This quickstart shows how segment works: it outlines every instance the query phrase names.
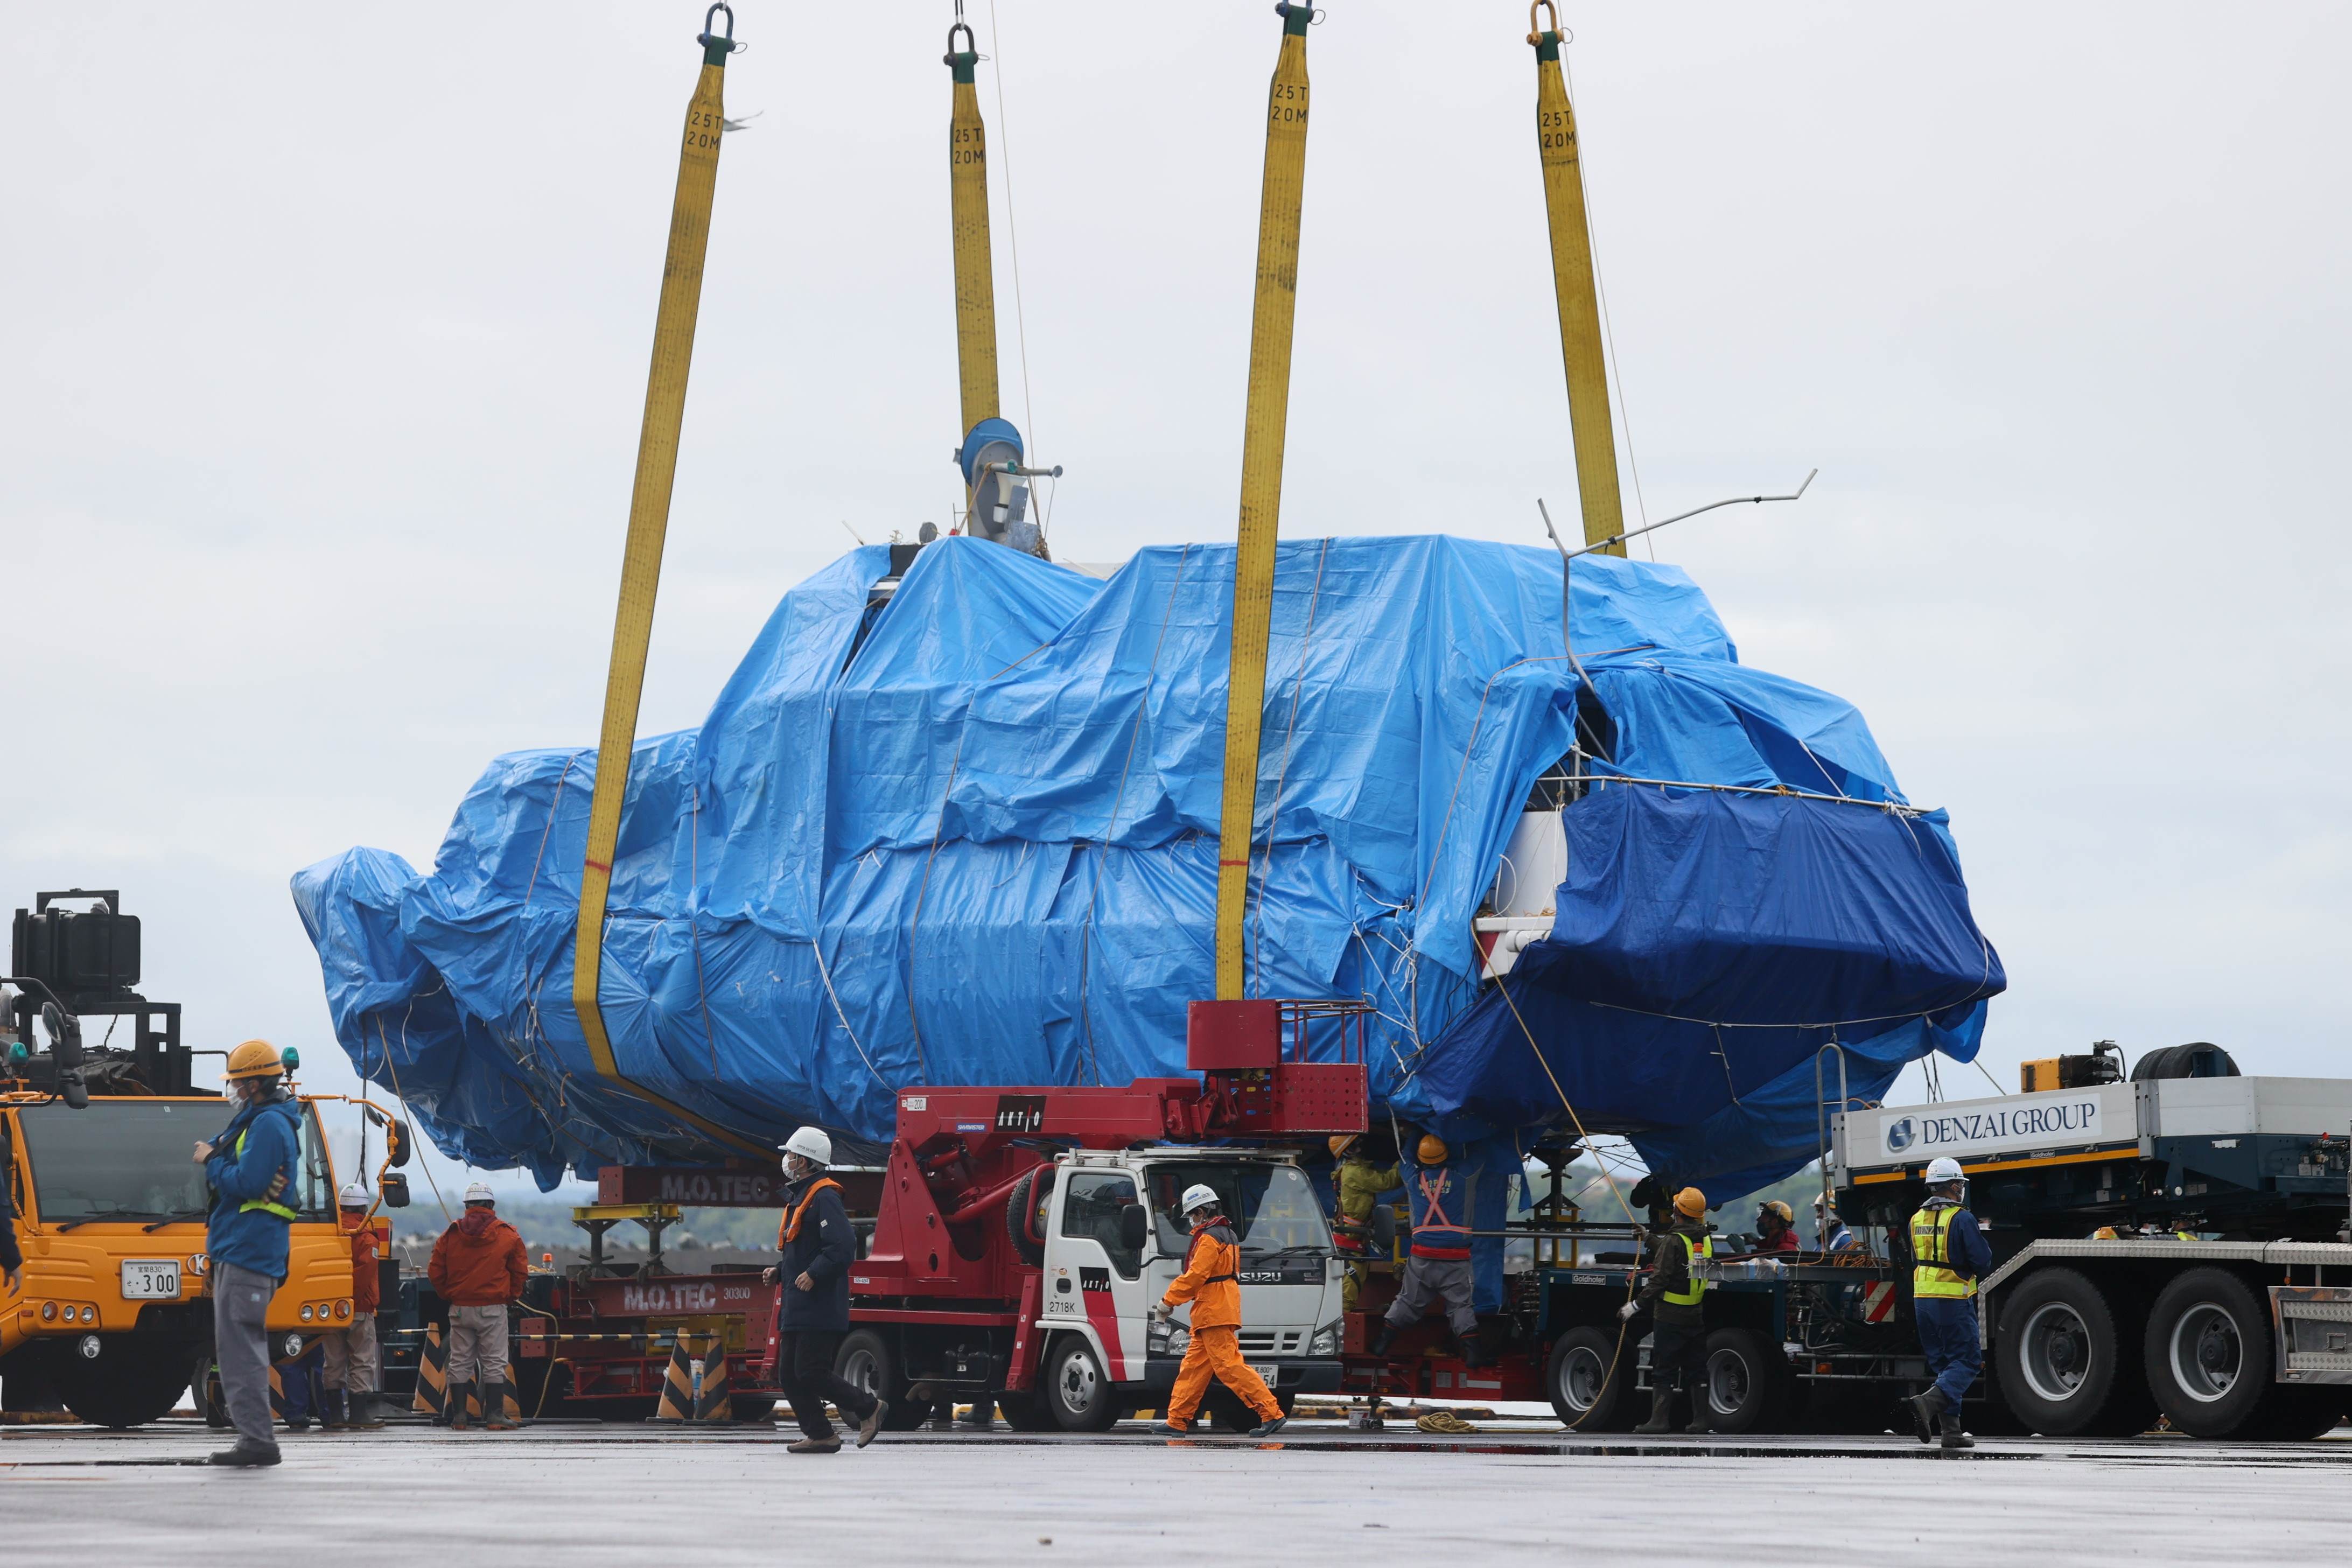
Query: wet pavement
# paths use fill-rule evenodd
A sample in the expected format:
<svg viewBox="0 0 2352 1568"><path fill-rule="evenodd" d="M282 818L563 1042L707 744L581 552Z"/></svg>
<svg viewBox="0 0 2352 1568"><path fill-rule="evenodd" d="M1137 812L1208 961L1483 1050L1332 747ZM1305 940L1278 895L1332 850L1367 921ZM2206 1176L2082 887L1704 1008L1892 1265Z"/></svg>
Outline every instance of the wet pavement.
<svg viewBox="0 0 2352 1568"><path fill-rule="evenodd" d="M1998 1558L2004 1563L2144 1562L2217 1563L2336 1560L2352 1531L2352 1431L2307 1445L2227 1445L2158 1436L2124 1440L1982 1439L1973 1454L1950 1458L1904 1437L1580 1437L1549 1421L1480 1422L1477 1434L1356 1433L1337 1423L1295 1422L1272 1444L1215 1436L1172 1442L1133 1422L1102 1437L934 1431L886 1435L871 1448L823 1457L789 1455L790 1426L703 1429L552 1422L507 1435L397 1426L376 1434L285 1434L283 1466L234 1473L191 1466L221 1441L194 1420L116 1434L82 1427L0 1428L0 1530L11 1563L227 1564L314 1552L335 1563L1271 1563L1545 1561L1806 1564Z"/></svg>

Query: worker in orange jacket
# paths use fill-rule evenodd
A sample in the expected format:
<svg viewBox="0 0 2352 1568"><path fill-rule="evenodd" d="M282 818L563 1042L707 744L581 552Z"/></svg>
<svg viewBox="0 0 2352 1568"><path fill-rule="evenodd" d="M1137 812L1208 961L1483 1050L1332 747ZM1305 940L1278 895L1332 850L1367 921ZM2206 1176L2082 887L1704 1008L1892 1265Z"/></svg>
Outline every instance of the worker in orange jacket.
<svg viewBox="0 0 2352 1568"><path fill-rule="evenodd" d="M1176 1377L1161 1431L1184 1436L1213 1375L1256 1412L1261 1423L1249 1436L1268 1437L1284 1426L1286 1419L1276 1397L1241 1355L1236 1331L1241 1322L1237 1237L1213 1188L1194 1183L1180 1200L1192 1234L1182 1269L1153 1312L1164 1323L1177 1306L1191 1301L1190 1340Z"/></svg>
<svg viewBox="0 0 2352 1568"><path fill-rule="evenodd" d="M528 1281L527 1253L520 1234L495 1213L495 1195L486 1183L475 1182L465 1193L465 1213L437 1240L429 1264L429 1279L436 1291L448 1303L449 1345L445 1388L445 1421L454 1430L467 1429L468 1398L478 1383L488 1430L511 1430L516 1424L505 1411L509 1329L509 1304L521 1298Z"/></svg>

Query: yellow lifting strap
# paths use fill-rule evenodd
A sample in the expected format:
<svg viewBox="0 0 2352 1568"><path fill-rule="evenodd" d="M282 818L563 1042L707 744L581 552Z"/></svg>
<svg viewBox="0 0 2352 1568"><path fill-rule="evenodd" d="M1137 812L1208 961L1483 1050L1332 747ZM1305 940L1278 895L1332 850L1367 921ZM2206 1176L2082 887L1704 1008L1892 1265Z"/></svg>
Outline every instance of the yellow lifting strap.
<svg viewBox="0 0 2352 1568"><path fill-rule="evenodd" d="M1277 4L1285 27L1270 89L1242 472L1220 830L1215 938L1216 996L1236 1000L1245 994L1244 919L1251 855L1295 315L1309 91L1305 31L1316 14L1312 4Z"/></svg>
<svg viewBox="0 0 2352 1568"><path fill-rule="evenodd" d="M700 37L705 59L688 110L627 531L580 899L572 995L597 1075L737 1149L772 1159L772 1151L723 1130L622 1076L602 1017L599 996L603 932L638 712L677 460L723 128L723 68L733 44L731 7L712 5ZM709 22L721 11L727 14L727 34L713 36Z"/></svg>
<svg viewBox="0 0 2352 1568"><path fill-rule="evenodd" d="M1571 429L1586 544L1592 545L1623 532L1622 515L1589 226L1573 110L1566 89L1559 53L1562 36L1552 0L1533 0L1528 39L1537 56L1538 133ZM1626 547L1621 540L1601 552L1623 556ZM1538 27L1538 13L1549 14L1550 27Z"/></svg>
<svg viewBox="0 0 2352 1568"><path fill-rule="evenodd" d="M999 384L984 126L977 104L974 71L979 59L971 28L961 18L950 26L944 62L951 68L953 87L950 138L950 187L958 350L963 432L999 414ZM963 48L956 48L957 34L962 34Z"/></svg>

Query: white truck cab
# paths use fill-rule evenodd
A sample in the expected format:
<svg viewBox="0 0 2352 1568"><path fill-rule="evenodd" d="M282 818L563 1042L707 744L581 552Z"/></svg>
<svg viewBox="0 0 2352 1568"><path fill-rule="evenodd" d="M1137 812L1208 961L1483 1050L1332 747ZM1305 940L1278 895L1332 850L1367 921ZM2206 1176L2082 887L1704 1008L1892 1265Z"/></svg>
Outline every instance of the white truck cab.
<svg viewBox="0 0 2352 1568"><path fill-rule="evenodd" d="M1333 1393L1339 1389L1342 1278L1322 1207L1307 1173L1288 1151L1155 1146L1124 1151L1078 1151L1061 1155L1046 1215L1041 1329L1049 1335L1040 1371L1039 1395L1058 1424L1071 1430L1101 1430L1141 1406L1163 1406L1189 1340L1189 1305L1162 1325L1150 1315L1181 1269L1191 1234L1178 1207L1182 1191L1199 1182L1217 1191L1240 1241L1241 1350L1287 1410L1300 1393ZM1204 1414L1237 1425L1246 1416L1239 1404L1213 1387Z"/></svg>

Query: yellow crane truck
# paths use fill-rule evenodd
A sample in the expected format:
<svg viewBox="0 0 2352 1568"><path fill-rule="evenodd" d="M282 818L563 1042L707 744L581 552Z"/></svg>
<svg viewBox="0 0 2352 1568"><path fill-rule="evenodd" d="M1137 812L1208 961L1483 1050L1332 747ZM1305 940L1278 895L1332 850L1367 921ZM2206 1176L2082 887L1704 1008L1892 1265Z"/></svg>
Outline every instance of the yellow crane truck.
<svg viewBox="0 0 2352 1568"><path fill-rule="evenodd" d="M16 911L0 1057L0 1169L25 1264L16 1290L0 1284L0 1399L11 1411L64 1406L79 1418L112 1428L135 1426L167 1415L192 1385L204 1388L213 1356L205 1220L210 1194L193 1146L220 1131L233 1107L193 1083L194 1051L181 1043L179 1004L148 1002L132 989L139 982L139 919L121 913L118 892L75 890L38 893L34 910ZM301 1180L284 1201L294 1208L289 1276L271 1303L268 1322L278 1355L299 1355L310 1337L352 1321L352 1247L336 1217L337 1177L319 1114L321 1097L301 1096ZM100 1016L130 1026L128 1046L84 1046L81 1021ZM408 1130L360 1101L367 1120L383 1127L388 1163L405 1163ZM404 1179L394 1177L391 1202L405 1202Z"/></svg>

